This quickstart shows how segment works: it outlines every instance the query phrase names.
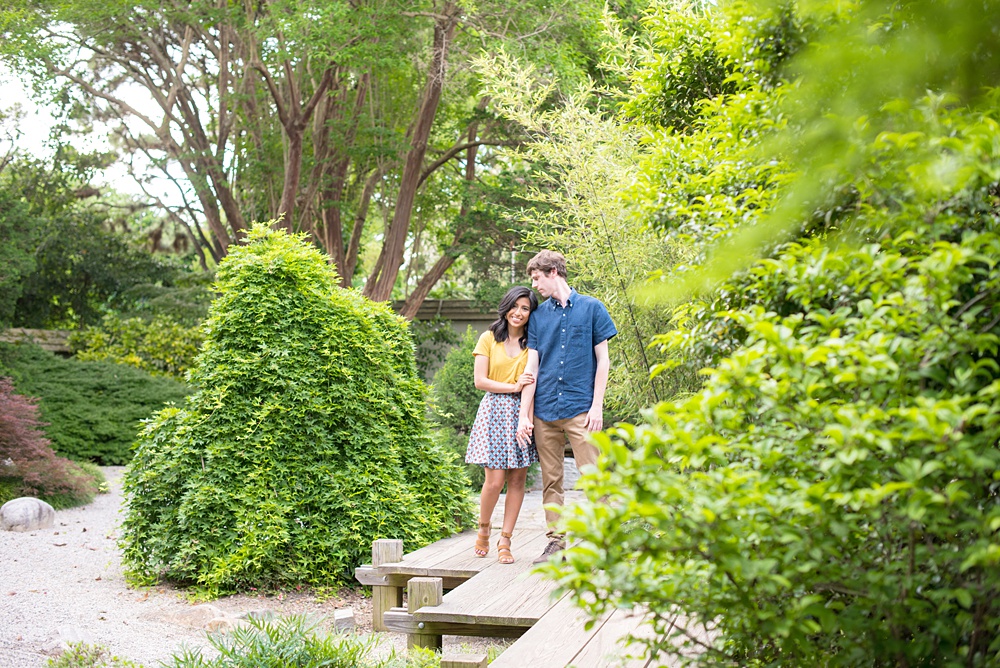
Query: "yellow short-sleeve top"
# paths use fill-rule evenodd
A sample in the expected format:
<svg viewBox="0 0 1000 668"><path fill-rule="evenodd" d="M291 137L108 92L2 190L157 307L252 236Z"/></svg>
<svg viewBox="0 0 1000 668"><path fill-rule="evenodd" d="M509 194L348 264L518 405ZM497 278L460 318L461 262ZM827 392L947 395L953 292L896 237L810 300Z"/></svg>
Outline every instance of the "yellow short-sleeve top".
<svg viewBox="0 0 1000 668"><path fill-rule="evenodd" d="M472 354L488 356L489 361L488 378L494 381L513 384L524 371L528 358L528 349L521 349L518 355L512 358L508 356L503 343L497 342L489 329L488 330L481 335Z"/></svg>

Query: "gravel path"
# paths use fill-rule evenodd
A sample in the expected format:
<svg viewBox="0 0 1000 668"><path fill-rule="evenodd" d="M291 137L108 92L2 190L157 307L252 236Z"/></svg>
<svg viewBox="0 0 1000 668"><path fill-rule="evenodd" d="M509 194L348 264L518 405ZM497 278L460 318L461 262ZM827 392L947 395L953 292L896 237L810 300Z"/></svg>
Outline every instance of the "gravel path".
<svg viewBox="0 0 1000 668"><path fill-rule="evenodd" d="M0 531L0 668L39 668L59 651L60 642L79 641L105 646L113 654L153 668L183 647L208 647L204 626L192 626L184 621L196 605L186 600L182 591L167 587L132 589L124 582L117 542L123 467L103 467L111 490L86 506L57 512L54 528L27 533ZM352 589L344 589L335 597L319 600L308 594L289 593L271 597L230 596L210 603L231 618L253 611L271 611L277 614L303 614L332 620L335 609L349 607L353 610L358 632L371 632L371 600ZM528 493L518 526L544 522L539 491ZM445 648L473 651L505 641L445 636ZM404 634L379 633L382 652L402 651L406 645ZM502 499L494 516L494 524L500 524Z"/></svg>
<svg viewBox="0 0 1000 668"><path fill-rule="evenodd" d="M121 504L121 478L124 467L104 467L110 490L86 506L57 512L54 528L27 533L0 532L0 668L34 668L45 665L50 657L57 653L60 641L80 641L107 646L111 653L151 668L170 658L181 647L208 647L203 627L190 626L187 619L197 604L187 601L181 591L166 587L134 589L127 586L122 573L120 555L116 543ZM210 602L228 616L236 617L250 611L270 610L278 614L305 614L332 618L335 608L352 607L360 631L371 628L371 602L353 590L344 590L339 596L319 601L307 594L285 594L274 597L231 596ZM390 646L406 646L400 638L386 637Z"/></svg>

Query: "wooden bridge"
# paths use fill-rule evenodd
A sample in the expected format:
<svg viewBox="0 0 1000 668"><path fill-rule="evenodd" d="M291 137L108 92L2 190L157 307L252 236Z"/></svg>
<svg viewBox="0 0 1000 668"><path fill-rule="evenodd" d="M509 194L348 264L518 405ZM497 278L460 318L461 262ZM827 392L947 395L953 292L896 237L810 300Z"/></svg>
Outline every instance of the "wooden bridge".
<svg viewBox="0 0 1000 668"><path fill-rule="evenodd" d="M646 658L643 645L629 644L629 638L651 633L645 614L619 610L607 614L587 630L585 615L565 596L554 596L555 584L533 573L531 560L541 552L547 542L543 527L529 525L515 530L512 546L517 561L509 566L497 563L494 544L486 559L473 556L474 532L461 533L405 555L400 540L378 540L373 544L372 563L355 569L358 581L373 587L373 626L376 630L408 633L408 645L441 649L443 635L519 638L491 664L491 668L569 667L582 668L643 668L676 665L665 656ZM442 666L459 667L485 666L485 657L445 657ZM402 607L404 587L406 591L406 607Z"/></svg>

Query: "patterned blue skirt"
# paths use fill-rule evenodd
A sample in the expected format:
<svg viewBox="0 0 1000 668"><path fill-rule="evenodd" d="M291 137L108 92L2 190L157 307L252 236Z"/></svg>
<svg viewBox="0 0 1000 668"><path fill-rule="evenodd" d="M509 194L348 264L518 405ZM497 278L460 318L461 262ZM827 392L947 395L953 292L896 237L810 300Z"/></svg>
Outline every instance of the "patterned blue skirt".
<svg viewBox="0 0 1000 668"><path fill-rule="evenodd" d="M510 393L499 394L487 392L481 402L470 435L465 462L493 469L513 469L524 468L539 460L534 439L526 447L517 443L516 436L519 409L521 403L520 394Z"/></svg>

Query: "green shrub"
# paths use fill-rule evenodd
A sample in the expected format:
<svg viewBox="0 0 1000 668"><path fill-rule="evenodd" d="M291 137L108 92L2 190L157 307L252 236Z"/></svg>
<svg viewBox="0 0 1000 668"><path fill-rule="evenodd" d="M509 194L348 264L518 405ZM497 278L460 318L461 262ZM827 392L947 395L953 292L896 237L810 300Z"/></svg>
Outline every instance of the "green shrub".
<svg viewBox="0 0 1000 668"><path fill-rule="evenodd" d="M229 633L209 635L209 643L219 654L211 658L203 657L200 650L186 650L174 656L170 662L162 664L168 668L262 668L266 667L337 668L361 668L368 666L375 668L378 664L368 658L375 646L374 635L366 639L355 635L322 633L302 616L293 616L271 621L265 621L252 618Z"/></svg>
<svg viewBox="0 0 1000 668"><path fill-rule="evenodd" d="M35 260L32 252L37 243L36 236L37 222L25 206L16 190L0 182L0 327L8 327L14 318L15 307L23 289L23 278L34 271Z"/></svg>
<svg viewBox="0 0 1000 668"><path fill-rule="evenodd" d="M19 393L39 397L40 418L49 425L44 430L56 452L73 460L94 462L103 465L122 465L131 458L131 447L140 428L140 421L149 417L166 403L181 401L190 389L185 385L167 378L155 377L137 369L107 362L83 362L73 359L65 359L34 346L0 344L0 369L11 376Z"/></svg>
<svg viewBox="0 0 1000 668"><path fill-rule="evenodd" d="M46 665L50 668L140 668L139 664L111 655L107 648L99 645L91 645L83 643L70 643L69 648L57 657L48 659Z"/></svg>
<svg viewBox="0 0 1000 668"><path fill-rule="evenodd" d="M58 509L85 504L92 500L104 479L100 471L94 467L85 468L55 454L41 430L36 403L13 392L13 386L8 378L0 377L0 504L14 498L25 496L37 496Z"/></svg>
<svg viewBox="0 0 1000 668"><path fill-rule="evenodd" d="M150 284L139 284L123 291L115 303L117 310L124 317L141 317L148 319L157 315L166 316L186 327L196 327L203 321L214 296L207 284L211 279L211 274L178 272L172 279L170 285Z"/></svg>
<svg viewBox="0 0 1000 668"><path fill-rule="evenodd" d="M154 375L171 377L177 380L183 380L185 374L190 367L201 343L201 333L199 327L185 327L167 315L156 315L147 320L139 317L123 318L115 314L105 316L98 327L88 327L71 335L70 342L75 350L77 359L84 361L107 361L134 367Z"/></svg>
<svg viewBox="0 0 1000 668"><path fill-rule="evenodd" d="M297 238L256 225L246 246L236 247L219 268L216 299L205 325L205 344L190 375L199 389L181 407L163 410L145 427L124 480L127 508L122 537L124 563L132 581L164 579L196 586L210 593L298 584L329 585L350 579L377 537L401 538L413 549L454 532L471 518L463 472L451 454L430 442L425 419L425 387L417 376L407 324L385 305L369 302L354 291L338 289L332 270L320 253Z"/></svg>

